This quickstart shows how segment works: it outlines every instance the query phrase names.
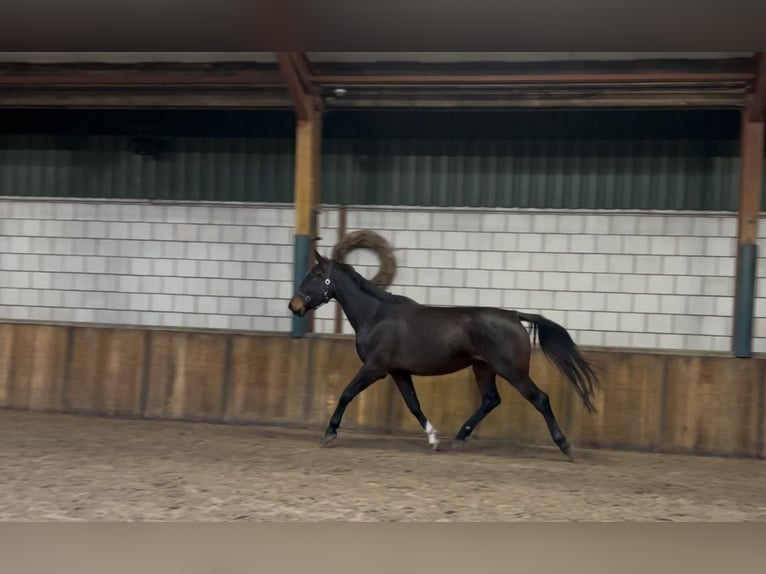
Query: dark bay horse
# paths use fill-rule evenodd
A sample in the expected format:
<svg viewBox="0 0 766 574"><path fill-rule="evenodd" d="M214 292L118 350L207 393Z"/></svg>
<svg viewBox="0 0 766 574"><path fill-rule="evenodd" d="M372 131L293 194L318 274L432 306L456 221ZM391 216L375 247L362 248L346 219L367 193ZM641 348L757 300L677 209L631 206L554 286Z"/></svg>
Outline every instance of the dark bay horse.
<svg viewBox="0 0 766 574"><path fill-rule="evenodd" d="M391 375L408 408L425 431L430 444L436 449L439 443L437 431L422 412L411 376L431 376L448 374L472 366L482 402L472 416L465 421L454 440L454 446L461 445L481 421L501 402L496 386L496 375L505 379L542 414L552 437L563 453L571 458L571 449L553 414L548 395L536 386L529 374L532 341L522 321L530 323L532 340L537 336L542 350L567 378L589 412L596 411L590 399L599 382L593 368L583 356L564 327L540 315L487 307L442 307L422 305L405 296L388 293L360 275L348 264L328 259L315 252L316 261L289 302L289 310L300 317L335 298L356 332L356 350L363 364L341 395L325 434L324 445L334 440L344 412L350 402L361 392L377 381Z"/></svg>

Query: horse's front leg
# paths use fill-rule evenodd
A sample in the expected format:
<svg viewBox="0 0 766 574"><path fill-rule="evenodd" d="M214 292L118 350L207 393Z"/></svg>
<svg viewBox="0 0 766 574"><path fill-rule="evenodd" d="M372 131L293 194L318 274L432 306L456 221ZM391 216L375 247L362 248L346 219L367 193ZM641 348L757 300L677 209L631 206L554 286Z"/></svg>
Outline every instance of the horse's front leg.
<svg viewBox="0 0 766 574"><path fill-rule="evenodd" d="M433 426L422 411L414 386L411 375L404 373L391 374L404 400L406 405L410 411L417 420L426 433L429 443L433 450L438 450L439 444L438 432Z"/></svg>
<svg viewBox="0 0 766 574"><path fill-rule="evenodd" d="M337 431L347 406L356 396L372 384L386 376L386 371L370 363L365 363L360 369L352 380L346 387L342 393L330 421L324 437L323 445L330 443L337 437Z"/></svg>

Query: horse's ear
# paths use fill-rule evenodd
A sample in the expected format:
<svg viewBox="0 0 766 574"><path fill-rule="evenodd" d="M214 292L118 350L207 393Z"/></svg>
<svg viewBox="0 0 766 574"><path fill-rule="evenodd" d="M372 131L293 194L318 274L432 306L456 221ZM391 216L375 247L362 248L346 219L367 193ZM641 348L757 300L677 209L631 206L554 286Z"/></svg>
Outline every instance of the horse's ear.
<svg viewBox="0 0 766 574"><path fill-rule="evenodd" d="M327 260L316 250L314 250L315 260L316 258L317 263L323 263Z"/></svg>

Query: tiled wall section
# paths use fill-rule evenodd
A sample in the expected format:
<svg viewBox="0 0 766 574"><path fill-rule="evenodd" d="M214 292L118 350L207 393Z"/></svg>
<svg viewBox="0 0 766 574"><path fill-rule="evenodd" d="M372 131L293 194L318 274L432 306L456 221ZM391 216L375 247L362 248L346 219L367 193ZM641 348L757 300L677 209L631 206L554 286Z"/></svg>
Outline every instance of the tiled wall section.
<svg viewBox="0 0 766 574"><path fill-rule="evenodd" d="M398 272L391 289L430 304L494 305L544 313L569 328L578 342L588 345L727 351L730 345L734 285L736 218L729 214L578 212L443 209L349 208L348 229L376 229L397 248ZM291 325L286 303L292 291L292 207L275 205L197 205L114 202L0 200L0 319L82 322L277 331L287 332ZM766 260L760 258L755 350L766 352ZM326 253L337 240L338 209L325 207L319 220ZM370 278L378 267L373 254L355 251L348 259ZM334 302L319 310L316 326L319 332L333 332ZM344 332L352 332L344 320Z"/></svg>
<svg viewBox="0 0 766 574"><path fill-rule="evenodd" d="M736 216L729 214L504 211L353 209L347 215L347 231L365 228L377 230L395 247L399 269L392 290L424 302L441 305L490 305L542 313L564 324L583 345L729 351L731 341L736 245ZM759 261L754 349L766 353L766 258ZM371 252L359 251L351 253L348 260L364 275L371 278L377 270L378 260ZM323 238L336 238L338 211L327 209L323 215ZM318 330L332 333L335 302L319 312ZM761 240L760 255L766 251L766 242ZM343 330L351 332L346 322Z"/></svg>
<svg viewBox="0 0 766 574"><path fill-rule="evenodd" d="M10 319L278 331L290 330L286 301L292 288L293 209L277 206L162 205L121 202L53 202L0 200L0 319Z"/></svg>

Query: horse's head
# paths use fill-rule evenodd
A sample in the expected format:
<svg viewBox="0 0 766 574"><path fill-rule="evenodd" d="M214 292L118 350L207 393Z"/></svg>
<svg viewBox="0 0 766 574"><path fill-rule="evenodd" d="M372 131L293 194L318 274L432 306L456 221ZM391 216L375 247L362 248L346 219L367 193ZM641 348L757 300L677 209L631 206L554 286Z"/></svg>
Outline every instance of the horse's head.
<svg viewBox="0 0 766 574"><path fill-rule="evenodd" d="M331 275L332 267L332 261L322 256L315 251L316 262L306 275L300 285L298 290L289 301L288 307L293 314L302 317L308 312L315 309L328 302L334 295L334 287Z"/></svg>

